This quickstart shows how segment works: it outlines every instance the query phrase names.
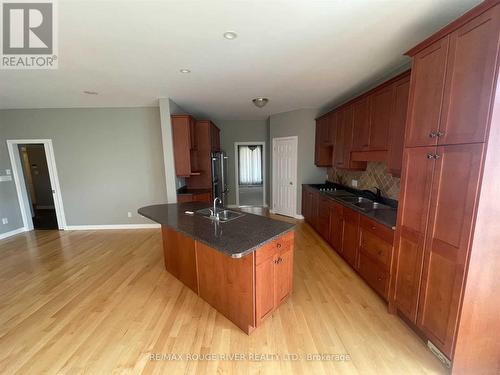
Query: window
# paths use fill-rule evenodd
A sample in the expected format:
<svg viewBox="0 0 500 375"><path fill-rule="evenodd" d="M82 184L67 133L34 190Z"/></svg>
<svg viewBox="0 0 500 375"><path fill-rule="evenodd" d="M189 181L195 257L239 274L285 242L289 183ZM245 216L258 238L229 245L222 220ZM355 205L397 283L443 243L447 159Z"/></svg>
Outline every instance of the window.
<svg viewBox="0 0 500 375"><path fill-rule="evenodd" d="M253 146L252 145L248 146L238 146L239 174L239 185L262 185L263 181L262 170L262 145L257 145Z"/></svg>

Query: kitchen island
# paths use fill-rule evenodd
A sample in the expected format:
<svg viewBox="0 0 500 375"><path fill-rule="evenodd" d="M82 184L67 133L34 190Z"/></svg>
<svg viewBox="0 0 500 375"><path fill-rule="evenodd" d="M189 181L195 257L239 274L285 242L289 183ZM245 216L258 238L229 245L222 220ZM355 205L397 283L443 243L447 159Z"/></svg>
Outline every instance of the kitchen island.
<svg viewBox="0 0 500 375"><path fill-rule="evenodd" d="M207 203L197 202L155 205L138 209L139 214L161 224L165 266L167 270L245 332L249 334L257 327L291 294L293 273L294 225L262 216L246 213L224 222L211 219L204 214L208 211Z"/></svg>

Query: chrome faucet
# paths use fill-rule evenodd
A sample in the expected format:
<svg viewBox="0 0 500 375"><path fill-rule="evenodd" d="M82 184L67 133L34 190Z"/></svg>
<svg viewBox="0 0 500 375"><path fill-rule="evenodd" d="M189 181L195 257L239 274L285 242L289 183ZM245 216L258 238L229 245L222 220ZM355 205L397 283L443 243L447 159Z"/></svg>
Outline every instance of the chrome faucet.
<svg viewBox="0 0 500 375"><path fill-rule="evenodd" d="M216 197L213 202L213 209L211 211L211 216L212 216L218 219L219 216L217 210L217 203L222 204L222 200L218 197Z"/></svg>

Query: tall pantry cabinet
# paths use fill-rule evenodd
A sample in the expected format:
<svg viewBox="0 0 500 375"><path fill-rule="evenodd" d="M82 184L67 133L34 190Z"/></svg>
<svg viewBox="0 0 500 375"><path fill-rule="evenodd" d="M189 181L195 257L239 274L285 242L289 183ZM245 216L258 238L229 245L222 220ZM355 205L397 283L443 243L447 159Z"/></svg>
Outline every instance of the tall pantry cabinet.
<svg viewBox="0 0 500 375"><path fill-rule="evenodd" d="M413 59L401 183L401 195L395 241L396 253L393 269L394 279L391 286L391 307L431 342L430 348L437 348L452 363L453 373L500 373L500 340L496 337L500 328L500 178L500 89L497 79L499 68L500 16L500 2L487 0L408 52Z"/></svg>

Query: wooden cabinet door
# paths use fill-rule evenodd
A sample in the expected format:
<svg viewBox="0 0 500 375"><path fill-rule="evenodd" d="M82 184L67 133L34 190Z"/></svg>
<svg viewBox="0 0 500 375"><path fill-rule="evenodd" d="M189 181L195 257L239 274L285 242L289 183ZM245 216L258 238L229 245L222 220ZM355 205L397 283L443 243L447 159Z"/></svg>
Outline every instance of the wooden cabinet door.
<svg viewBox="0 0 500 375"><path fill-rule="evenodd" d="M319 199L318 210L318 216L317 229L320 235L327 241L329 240L330 236L330 206L331 204L329 199L325 197L320 195Z"/></svg>
<svg viewBox="0 0 500 375"><path fill-rule="evenodd" d="M343 214L343 229L342 254L343 258L354 268L357 268L357 259L359 248L359 213L352 210L344 207Z"/></svg>
<svg viewBox="0 0 500 375"><path fill-rule="evenodd" d="M164 259L166 270L182 282L196 293L198 293L198 281L196 265L195 242L191 237L188 237L181 233L162 225L162 235L164 254Z"/></svg>
<svg viewBox="0 0 500 375"><path fill-rule="evenodd" d="M408 122L406 129L405 142L406 147L425 146L431 146L437 144L437 139L434 135L439 129L439 125L442 106L447 58L449 42L449 36L446 36L423 50L414 56L411 77Z"/></svg>
<svg viewBox="0 0 500 375"><path fill-rule="evenodd" d="M318 230L319 214L319 192L317 191L311 191L311 199L310 197L311 205L311 212L310 210L311 223L312 227L316 230Z"/></svg>
<svg viewBox="0 0 500 375"><path fill-rule="evenodd" d="M304 219L307 223L309 221L308 206L309 208L308 201L308 196L309 198L308 189L304 186L302 186L302 200L301 205L302 209L301 213L304 218Z"/></svg>
<svg viewBox="0 0 500 375"><path fill-rule="evenodd" d="M391 116L390 134L389 138L388 169L393 176L400 176L401 172L404 146L404 138L408 105L410 79L409 75L394 83L392 100L393 104L393 110Z"/></svg>
<svg viewBox="0 0 500 375"><path fill-rule="evenodd" d="M369 119L369 114L368 95L360 99L352 104L353 118L353 132L352 151L365 151L369 149L370 128Z"/></svg>
<svg viewBox="0 0 500 375"><path fill-rule="evenodd" d="M464 281L475 208L478 193L480 173L484 144L469 144L437 147L438 158L436 162L431 193L430 213L425 244L425 251L417 321L418 326L442 352L451 359Z"/></svg>
<svg viewBox="0 0 500 375"><path fill-rule="evenodd" d="M192 171L191 160L191 146L192 144L191 133L192 122L190 116L184 115L171 115L172 127L172 137L174 152L175 171L177 176L188 177L190 176Z"/></svg>
<svg viewBox="0 0 500 375"><path fill-rule="evenodd" d="M257 325L264 320L274 311L276 298L275 294L276 288L275 282L276 278L275 273L275 265L276 257L272 256L256 266L255 280L256 300L256 321Z"/></svg>
<svg viewBox="0 0 500 375"><path fill-rule="evenodd" d="M389 131L391 123L390 123L393 106L393 86L389 85L371 94L369 98L370 118L369 149L372 151L382 150L387 150L388 148Z"/></svg>
<svg viewBox="0 0 500 375"><path fill-rule="evenodd" d="M315 165L321 167L331 166L332 158L332 152L331 145L328 144L329 136L329 121L328 117L324 116L316 120L315 148Z"/></svg>
<svg viewBox="0 0 500 375"><path fill-rule="evenodd" d="M335 142L336 131L337 121L337 117L338 117L336 112L332 112L327 115L328 121L328 137L327 142L332 148ZM331 161L330 159L330 163L331 165Z"/></svg>
<svg viewBox="0 0 500 375"><path fill-rule="evenodd" d="M218 127L214 124L210 123L211 144L211 152L220 151L220 131Z"/></svg>
<svg viewBox="0 0 500 375"><path fill-rule="evenodd" d="M403 170L401 182L401 198L398 210L398 221L395 236L395 252L396 260L394 301L397 309L413 322L416 322L417 308L424 249L425 237L429 212L430 198L433 172L435 166L434 159L429 159L428 155L435 155L436 147L423 147L421 148L405 148L403 163Z"/></svg>
<svg viewBox="0 0 500 375"><path fill-rule="evenodd" d="M288 250L278 254L275 260L275 307L279 306L290 294L292 290L293 268L293 249Z"/></svg>
<svg viewBox="0 0 500 375"><path fill-rule="evenodd" d="M485 142L489 115L495 88L495 74L498 62L497 58L498 54L500 33L500 7L496 6L466 24L451 34L443 109L441 119L439 143L440 145Z"/></svg>
<svg viewBox="0 0 500 375"><path fill-rule="evenodd" d="M345 122L344 120L346 111L344 109L340 109L337 113L337 125L335 142L334 151L334 167L341 168L345 167L345 144L346 140L345 127Z"/></svg>
<svg viewBox="0 0 500 375"><path fill-rule="evenodd" d="M333 203L330 207L330 244L338 253L342 253L342 244L344 223L343 218L343 207L337 203Z"/></svg>

